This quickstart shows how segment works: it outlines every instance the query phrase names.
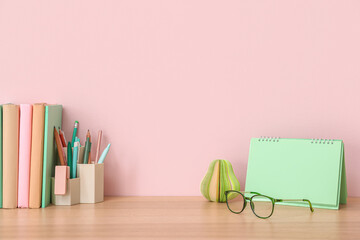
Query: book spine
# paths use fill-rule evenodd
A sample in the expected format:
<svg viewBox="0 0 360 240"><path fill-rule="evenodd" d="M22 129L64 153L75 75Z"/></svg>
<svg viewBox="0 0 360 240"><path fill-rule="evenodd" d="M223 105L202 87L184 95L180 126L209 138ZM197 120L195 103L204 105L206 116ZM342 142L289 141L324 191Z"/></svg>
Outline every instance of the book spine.
<svg viewBox="0 0 360 240"><path fill-rule="evenodd" d="M19 137L19 105L7 104L3 106L3 208L17 208L17 198L18 176L18 159Z"/></svg>
<svg viewBox="0 0 360 240"><path fill-rule="evenodd" d="M0 106L0 208L4 207L3 206L3 109L1 104Z"/></svg>
<svg viewBox="0 0 360 240"><path fill-rule="evenodd" d="M47 159L48 149L47 145L49 132L48 134L48 128L49 122L48 124L49 116L49 106L45 106L44 129L44 140L43 163L42 182L42 188L41 207L44 208L48 205L46 198L47 199L46 194L47 196Z"/></svg>
<svg viewBox="0 0 360 240"><path fill-rule="evenodd" d="M44 141L44 130L45 108L45 104L34 104L33 107L32 132L31 156L30 167L30 181L29 204L29 208L40 208L41 204L42 175L43 165Z"/></svg>
<svg viewBox="0 0 360 240"><path fill-rule="evenodd" d="M32 105L28 104L20 104L20 122L19 145L19 167L18 190L18 208L29 208L29 188L30 166L31 139L32 117Z"/></svg>

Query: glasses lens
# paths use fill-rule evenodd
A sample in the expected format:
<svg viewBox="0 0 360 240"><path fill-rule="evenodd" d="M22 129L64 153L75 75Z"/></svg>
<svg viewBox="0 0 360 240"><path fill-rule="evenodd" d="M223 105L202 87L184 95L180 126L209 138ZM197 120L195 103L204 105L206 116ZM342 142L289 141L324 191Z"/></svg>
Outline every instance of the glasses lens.
<svg viewBox="0 0 360 240"><path fill-rule="evenodd" d="M243 196L240 193L236 192L229 192L227 195L227 200L228 206L230 210L236 213L240 213L243 209L244 205L244 200Z"/></svg>
<svg viewBox="0 0 360 240"><path fill-rule="evenodd" d="M255 214L260 217L265 218L269 217L272 213L273 209L273 204L271 199L267 197L263 196L259 196L257 195L252 198L253 205L252 206L252 207Z"/></svg>

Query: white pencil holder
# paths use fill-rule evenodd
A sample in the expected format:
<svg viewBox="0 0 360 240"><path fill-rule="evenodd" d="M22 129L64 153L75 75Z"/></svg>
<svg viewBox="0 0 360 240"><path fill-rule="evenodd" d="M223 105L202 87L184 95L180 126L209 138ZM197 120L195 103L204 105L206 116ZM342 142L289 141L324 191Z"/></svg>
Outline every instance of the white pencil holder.
<svg viewBox="0 0 360 240"><path fill-rule="evenodd" d="M77 177L80 178L80 203L93 203L102 202L104 199L104 164L77 164Z"/></svg>
<svg viewBox="0 0 360 240"><path fill-rule="evenodd" d="M52 177L51 182L51 200L52 204L57 205L72 205L79 204L80 202L80 180L79 178L67 179L66 182L67 186L66 187L66 194L64 195L55 195L54 193L55 179L56 178Z"/></svg>
<svg viewBox="0 0 360 240"><path fill-rule="evenodd" d="M84 153L85 148L86 147L82 146L81 145L79 155L79 159L78 163L83 163ZM67 147L63 147L63 150L65 154L67 160ZM72 149L72 155L73 153L73 147Z"/></svg>

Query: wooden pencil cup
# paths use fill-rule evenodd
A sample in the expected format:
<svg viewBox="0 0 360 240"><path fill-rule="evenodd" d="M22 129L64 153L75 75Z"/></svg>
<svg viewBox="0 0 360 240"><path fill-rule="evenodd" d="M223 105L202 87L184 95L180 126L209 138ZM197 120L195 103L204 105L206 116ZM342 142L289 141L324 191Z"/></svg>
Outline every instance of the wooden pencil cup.
<svg viewBox="0 0 360 240"><path fill-rule="evenodd" d="M51 190L52 195L51 196L51 200L52 204L57 205L72 205L79 204L80 202L80 180L79 178L67 179L66 182L67 186L66 187L66 194L64 195L55 195L54 193L55 183L55 179L56 178L52 177L51 182L52 185Z"/></svg>
<svg viewBox="0 0 360 240"><path fill-rule="evenodd" d="M100 164L77 164L77 177L80 178L80 203L95 203L104 201L104 163Z"/></svg>

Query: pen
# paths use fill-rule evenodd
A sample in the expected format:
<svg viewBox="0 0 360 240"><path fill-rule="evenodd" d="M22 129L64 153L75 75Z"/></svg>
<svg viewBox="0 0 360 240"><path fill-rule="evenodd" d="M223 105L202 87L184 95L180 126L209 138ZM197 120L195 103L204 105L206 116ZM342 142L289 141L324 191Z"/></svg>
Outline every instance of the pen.
<svg viewBox="0 0 360 240"><path fill-rule="evenodd" d="M75 141L74 146L74 151L72 163L71 174L70 173L71 177L72 178L76 178L76 171L78 155L78 152L80 144L78 141Z"/></svg>
<svg viewBox="0 0 360 240"><path fill-rule="evenodd" d="M77 136L75 139L75 142L78 142L78 148L77 163L81 162L80 161L80 151L81 145L80 140Z"/></svg>
<svg viewBox="0 0 360 240"><path fill-rule="evenodd" d="M54 127L54 136L58 151L59 158L61 166L62 165L66 165L65 163L64 154L60 139L58 132L56 129L56 127Z"/></svg>
<svg viewBox="0 0 360 240"><path fill-rule="evenodd" d="M100 157L98 163L100 164L104 162L105 158L107 155L109 151L111 144L108 144L108 145L103 152Z"/></svg>
<svg viewBox="0 0 360 240"><path fill-rule="evenodd" d="M74 146L75 138L76 138L77 130L79 123L78 121L75 121L74 126L72 138L72 143L71 141L72 148Z"/></svg>
<svg viewBox="0 0 360 240"><path fill-rule="evenodd" d="M73 158L72 157L72 151L71 142L68 142L67 149L67 166L69 166L70 170L70 174L72 171L71 169L73 168L72 163Z"/></svg>
<svg viewBox="0 0 360 240"><path fill-rule="evenodd" d="M100 146L101 142L102 135L102 131L101 130L98 132L98 136L97 147L96 154L95 163L97 163L99 159Z"/></svg>

